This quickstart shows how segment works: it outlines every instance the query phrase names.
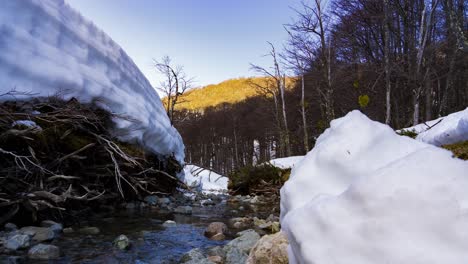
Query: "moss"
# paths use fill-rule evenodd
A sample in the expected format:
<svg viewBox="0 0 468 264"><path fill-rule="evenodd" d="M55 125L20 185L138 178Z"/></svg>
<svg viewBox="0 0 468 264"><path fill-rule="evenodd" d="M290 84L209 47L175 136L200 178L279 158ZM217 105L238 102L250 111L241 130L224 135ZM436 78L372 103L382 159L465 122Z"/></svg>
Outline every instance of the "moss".
<svg viewBox="0 0 468 264"><path fill-rule="evenodd" d="M464 142L460 142L453 144L445 145L441 147L445 149L446 149L452 152L455 158L456 157L464 160L468 160L468 141L462 141Z"/></svg>
<svg viewBox="0 0 468 264"><path fill-rule="evenodd" d="M403 129L398 132L397 133L402 136L406 136L414 139L416 138L418 134L414 129L410 130L407 130Z"/></svg>

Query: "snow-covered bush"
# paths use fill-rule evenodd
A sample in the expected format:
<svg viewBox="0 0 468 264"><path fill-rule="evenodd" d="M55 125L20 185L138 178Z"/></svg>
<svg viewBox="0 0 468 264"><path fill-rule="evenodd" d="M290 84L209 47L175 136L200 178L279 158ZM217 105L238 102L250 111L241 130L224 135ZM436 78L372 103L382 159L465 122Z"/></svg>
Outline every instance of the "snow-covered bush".
<svg viewBox="0 0 468 264"><path fill-rule="evenodd" d="M289 253L290 263L354 264L396 263L400 264L431 263L466 263L468 254L468 162L453 158L449 151L406 137L397 135L390 127L370 120L358 111L353 111L344 117L331 122L331 126L318 138L316 146L292 172L290 179L281 190L281 226L287 233L290 243Z"/></svg>

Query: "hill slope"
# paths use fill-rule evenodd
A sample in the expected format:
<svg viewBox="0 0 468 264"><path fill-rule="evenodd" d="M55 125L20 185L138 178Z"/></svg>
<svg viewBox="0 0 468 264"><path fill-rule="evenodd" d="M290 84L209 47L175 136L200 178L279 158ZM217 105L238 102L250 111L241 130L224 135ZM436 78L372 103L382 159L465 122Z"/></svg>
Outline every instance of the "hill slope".
<svg viewBox="0 0 468 264"><path fill-rule="evenodd" d="M223 103L235 103L243 101L247 98L259 95L259 91L255 87L255 85L265 85L268 79L261 77L255 77L251 78L240 78L227 80L218 84L209 85L191 90L182 95L179 102L175 108L179 110L185 109L189 110L202 109L219 105ZM289 78L287 80L287 87L291 86L293 79Z"/></svg>

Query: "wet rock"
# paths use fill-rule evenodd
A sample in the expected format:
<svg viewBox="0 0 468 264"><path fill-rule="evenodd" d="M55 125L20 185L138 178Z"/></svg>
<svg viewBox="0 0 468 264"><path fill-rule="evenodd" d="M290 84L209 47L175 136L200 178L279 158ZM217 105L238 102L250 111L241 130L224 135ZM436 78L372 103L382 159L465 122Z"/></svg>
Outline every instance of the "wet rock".
<svg viewBox="0 0 468 264"><path fill-rule="evenodd" d="M225 257L226 253L222 247L220 246L214 246L216 247L209 248L207 251L208 256L220 256L223 260Z"/></svg>
<svg viewBox="0 0 468 264"><path fill-rule="evenodd" d="M212 200L210 199L206 200L202 200L201 202L201 205L206 206L213 206L217 204Z"/></svg>
<svg viewBox="0 0 468 264"><path fill-rule="evenodd" d="M250 252L246 264L268 264L272 263L279 264L288 264L288 257L287 253L288 241L287 237L284 232L279 232L272 235L266 235L261 238L255 245Z"/></svg>
<svg viewBox="0 0 468 264"><path fill-rule="evenodd" d="M96 235L100 233L100 229L96 227L83 227L78 230L79 233L86 235Z"/></svg>
<svg viewBox="0 0 468 264"><path fill-rule="evenodd" d="M146 196L144 199L145 202L150 205L157 205L158 201L158 197L153 195L149 196Z"/></svg>
<svg viewBox="0 0 468 264"><path fill-rule="evenodd" d="M163 225L165 227L169 227L176 226L176 222L171 220L168 220L164 222Z"/></svg>
<svg viewBox="0 0 468 264"><path fill-rule="evenodd" d="M192 207L190 206L177 206L179 207L175 208L174 212L180 214L184 214L188 215L192 214Z"/></svg>
<svg viewBox="0 0 468 264"><path fill-rule="evenodd" d="M7 256L9 257L5 260L5 264L20 264L27 263L24 257L20 256Z"/></svg>
<svg viewBox="0 0 468 264"><path fill-rule="evenodd" d="M18 229L16 225L12 223L6 223L4 226L5 231L8 232L14 231Z"/></svg>
<svg viewBox="0 0 468 264"><path fill-rule="evenodd" d="M136 203L125 203L124 206L124 208L128 210L132 210L136 208L137 207Z"/></svg>
<svg viewBox="0 0 468 264"><path fill-rule="evenodd" d="M26 248L30 246L31 238L29 235L19 234L15 234L5 240L4 247L10 250L15 250L22 249Z"/></svg>
<svg viewBox="0 0 468 264"><path fill-rule="evenodd" d="M251 227L252 225L252 219L247 217L237 217L229 220L228 223L230 226L236 229L246 229Z"/></svg>
<svg viewBox="0 0 468 264"><path fill-rule="evenodd" d="M129 248L130 248L131 243L129 238L123 234L119 236L113 241L113 245L119 249L121 250L125 250Z"/></svg>
<svg viewBox="0 0 468 264"><path fill-rule="evenodd" d="M225 235L226 235L228 231L228 227L224 223L220 222L213 222L211 223L210 223L206 229L205 228L204 235L207 237L214 240L221 240L225 239Z"/></svg>
<svg viewBox="0 0 468 264"><path fill-rule="evenodd" d="M226 253L226 264L230 264L245 263L248 257L250 251L252 247L256 244L260 237L254 230L245 230L247 231L239 232L240 236L235 239L231 241L223 248Z"/></svg>
<svg viewBox="0 0 468 264"><path fill-rule="evenodd" d="M60 251L58 247L53 245L41 244L40 244L33 246L28 252L28 257L32 259L48 260L60 258Z"/></svg>
<svg viewBox="0 0 468 264"><path fill-rule="evenodd" d="M222 257L218 256L208 256L207 259L212 262L216 264L222 264L224 262Z"/></svg>
<svg viewBox="0 0 468 264"><path fill-rule="evenodd" d="M203 253L200 248L196 248L191 250L182 256L180 263L185 264L213 264L213 262L211 261L203 255Z"/></svg>
<svg viewBox="0 0 468 264"><path fill-rule="evenodd" d="M172 201L169 198L165 197L161 198L160 197L157 201L157 204L161 206L163 205L167 205Z"/></svg>
<svg viewBox="0 0 468 264"><path fill-rule="evenodd" d="M43 227L27 226L29 227L24 227L19 230L20 233L26 235L32 236L32 240L36 242L40 242L49 241L55 238L56 234L51 228Z"/></svg>
<svg viewBox="0 0 468 264"><path fill-rule="evenodd" d="M63 231L64 234L69 234L74 233L74 229L70 227L66 227L68 228L64 228Z"/></svg>
<svg viewBox="0 0 468 264"><path fill-rule="evenodd" d="M50 220L45 220L41 222L41 227L44 227L52 229L56 234L57 234L61 233L63 229L63 225L54 221Z"/></svg>

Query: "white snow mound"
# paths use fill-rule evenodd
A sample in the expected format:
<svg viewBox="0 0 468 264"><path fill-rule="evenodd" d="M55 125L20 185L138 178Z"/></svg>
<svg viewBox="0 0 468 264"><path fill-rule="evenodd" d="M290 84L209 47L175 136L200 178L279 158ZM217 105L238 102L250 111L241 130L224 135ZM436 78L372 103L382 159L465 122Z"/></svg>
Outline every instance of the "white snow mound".
<svg viewBox="0 0 468 264"><path fill-rule="evenodd" d="M304 159L304 156L289 156L291 157L279 158L271 160L270 161L269 163L278 168L283 169L287 169L295 167L298 163Z"/></svg>
<svg viewBox="0 0 468 264"><path fill-rule="evenodd" d="M468 162L453 158L449 151L396 134L391 128L383 124L372 121L358 111L352 111L344 117L331 122L331 127L320 136L314 149L308 153L302 162L292 170L292 175L281 190L281 222L283 230L287 233L290 243L289 253L290 263L351 264L391 263L406 264L463 264L468 258Z"/></svg>
<svg viewBox="0 0 468 264"><path fill-rule="evenodd" d="M418 135L415 139L438 146L455 143L468 140L468 107L465 110L453 113L447 116L443 117L421 124L411 127L402 130L415 131Z"/></svg>
<svg viewBox="0 0 468 264"><path fill-rule="evenodd" d="M201 168L195 165L187 164L184 168L183 174L180 178L184 183L190 187L194 188L198 191L205 193L213 193L218 194L227 192L228 186L228 178L224 176L207 169Z"/></svg>
<svg viewBox="0 0 468 264"><path fill-rule="evenodd" d="M125 116L127 120L119 118L114 120L116 126L115 133L121 140L139 143L155 153L162 155L175 155L178 161L183 162L184 156L184 146L180 135L170 124L159 97L148 81L129 57L113 40L74 10L62 0L16 0L14 1L2 1L0 11L0 95L13 90L34 93L30 95L17 95L15 99L26 99L30 97L50 96L60 94L66 99L74 97L84 103L95 102L114 113ZM12 100L7 96L3 96L0 100Z"/></svg>

